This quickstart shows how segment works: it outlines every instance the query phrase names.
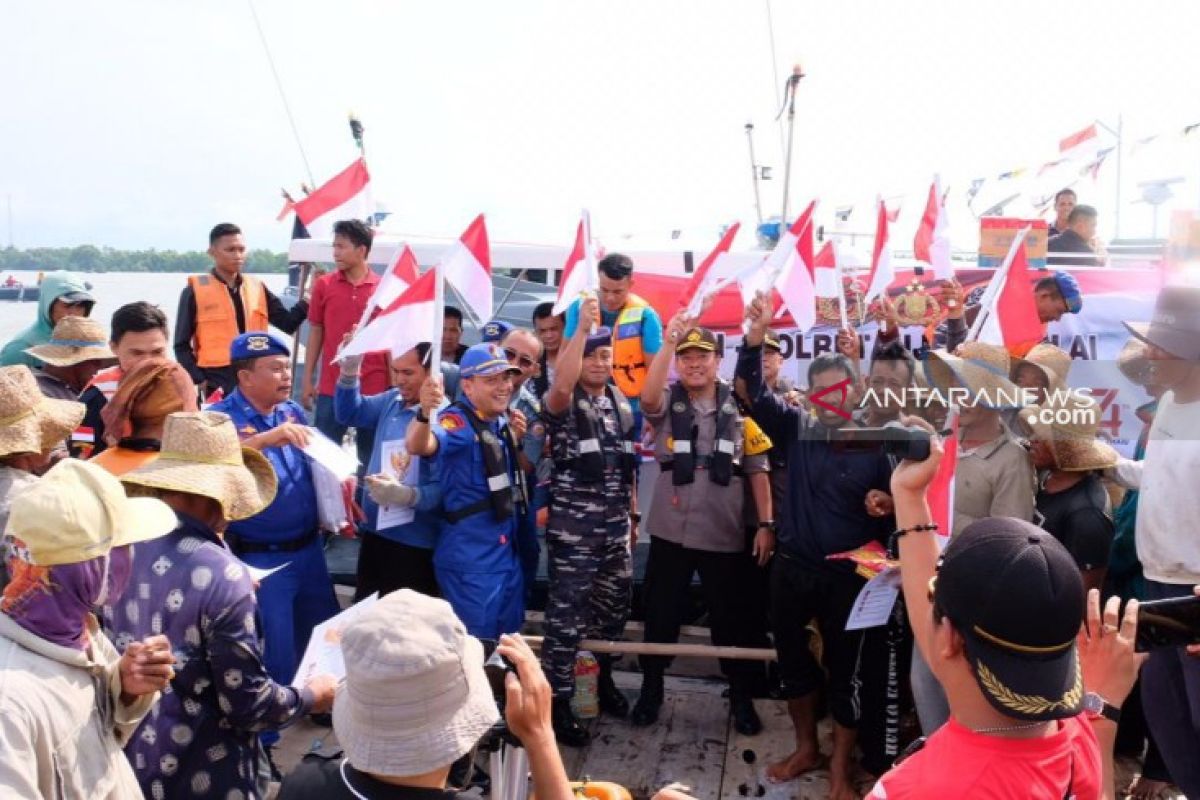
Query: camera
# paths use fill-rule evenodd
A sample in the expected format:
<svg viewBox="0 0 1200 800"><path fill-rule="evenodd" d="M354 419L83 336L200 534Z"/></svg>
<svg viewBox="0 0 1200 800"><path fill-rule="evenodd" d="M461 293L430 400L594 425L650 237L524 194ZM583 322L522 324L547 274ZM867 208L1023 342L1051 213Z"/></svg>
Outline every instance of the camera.
<svg viewBox="0 0 1200 800"><path fill-rule="evenodd" d="M921 428L905 426L898 422L890 422L881 427L848 427L839 429L834 433L831 441L835 450L849 452L881 452L885 454L912 461L922 461L929 458L931 450L931 436L929 432Z"/></svg>

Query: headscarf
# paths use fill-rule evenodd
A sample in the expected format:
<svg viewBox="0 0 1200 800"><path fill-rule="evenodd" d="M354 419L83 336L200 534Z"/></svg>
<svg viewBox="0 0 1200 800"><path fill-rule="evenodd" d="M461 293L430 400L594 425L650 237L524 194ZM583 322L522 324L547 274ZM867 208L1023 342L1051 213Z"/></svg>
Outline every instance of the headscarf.
<svg viewBox="0 0 1200 800"><path fill-rule="evenodd" d="M8 538L7 565L11 579L0 599L0 611L14 620L18 625L43 639L64 647L85 650L89 644L87 629L87 617L97 606L113 603L124 591L131 577L132 555L129 545L115 548L106 555L74 564L40 566L31 564L20 540Z"/></svg>
<svg viewBox="0 0 1200 800"><path fill-rule="evenodd" d="M153 358L142 362L122 376L116 392L100 413L105 426L105 437L112 446L143 424L163 419L170 414L181 411L199 411L196 387L185 369L177 362L161 358Z"/></svg>

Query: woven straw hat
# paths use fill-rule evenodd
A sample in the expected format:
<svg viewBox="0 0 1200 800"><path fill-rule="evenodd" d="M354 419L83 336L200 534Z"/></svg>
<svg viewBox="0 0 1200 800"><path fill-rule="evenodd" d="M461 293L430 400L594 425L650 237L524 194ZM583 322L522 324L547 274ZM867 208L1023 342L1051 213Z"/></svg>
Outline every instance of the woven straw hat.
<svg viewBox="0 0 1200 800"><path fill-rule="evenodd" d="M1072 361L1070 354L1055 345L1043 342L1036 345L1022 358L1016 360L1013 366L1012 377L1015 381L1017 372L1023 364L1029 364L1036 367L1046 375L1051 389L1064 388Z"/></svg>
<svg viewBox="0 0 1200 800"><path fill-rule="evenodd" d="M230 521L246 519L260 512L273 501L277 490L277 477L271 464L261 453L241 446L231 419L223 413L210 411L172 413L166 419L160 454L155 460L121 476L123 483L208 497L220 503L225 518Z"/></svg>
<svg viewBox="0 0 1200 800"><path fill-rule="evenodd" d="M113 548L161 537L175 529L179 521L170 507L154 498L129 498L116 478L100 467L77 459L65 459L57 464L33 485L14 497L5 531L28 556L30 563L45 566L79 563L103 556Z"/></svg>
<svg viewBox="0 0 1200 800"><path fill-rule="evenodd" d="M958 355L953 355L941 350L932 351L924 361L925 377L931 388L949 396L949 389L964 388L985 407L1000 409L1022 407L1021 390L1009 380L1011 361L1008 351L1002 346L973 341L962 344L958 350Z"/></svg>
<svg viewBox="0 0 1200 800"><path fill-rule="evenodd" d="M13 454L43 452L51 450L64 441L82 422L86 410L83 404L73 401L47 398L42 394L32 372L24 365L0 367L0 456Z"/></svg>
<svg viewBox="0 0 1200 800"><path fill-rule="evenodd" d="M1125 377L1135 384L1144 387L1151 383L1151 377L1152 363L1148 357L1149 345L1137 338L1131 338L1124 346L1117 356L1117 366Z"/></svg>
<svg viewBox="0 0 1200 800"><path fill-rule="evenodd" d="M1092 471L1114 466L1120 456L1112 447L1096 438L1102 409L1094 399L1071 392L1055 392L1046 404L1032 407L1021 413L1021 418L1031 426L1033 439L1049 443L1059 469L1066 471Z"/></svg>
<svg viewBox="0 0 1200 800"><path fill-rule="evenodd" d="M26 353L52 366L66 367L92 360L103 360L112 361L116 358L109 346L107 339L107 333L100 323L88 317L67 316L58 322L49 341L26 349Z"/></svg>
<svg viewBox="0 0 1200 800"><path fill-rule="evenodd" d="M481 738L500 718L484 669L483 645L468 633L447 602L404 589L381 598L346 627L341 637L346 666L346 680L337 690L333 707L333 727L350 763L358 770L390 776L412 776L452 763L474 748Z"/></svg>

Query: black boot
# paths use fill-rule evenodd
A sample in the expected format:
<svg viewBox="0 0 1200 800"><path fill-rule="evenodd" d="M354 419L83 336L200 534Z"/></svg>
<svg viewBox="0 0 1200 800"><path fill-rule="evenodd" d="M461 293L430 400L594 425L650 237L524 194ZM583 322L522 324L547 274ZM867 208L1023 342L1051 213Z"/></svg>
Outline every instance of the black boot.
<svg viewBox="0 0 1200 800"><path fill-rule="evenodd" d="M570 705L571 697L553 697L552 708L552 724L558 744L572 747L583 747L588 745L591 739L590 734L580 723Z"/></svg>
<svg viewBox="0 0 1200 800"><path fill-rule="evenodd" d="M663 673L645 672L643 678L641 692L632 712L631 722L633 726L644 727L654 724L658 718L664 695Z"/></svg>
<svg viewBox="0 0 1200 800"><path fill-rule="evenodd" d="M598 678L598 697L599 707L602 712L617 718L625 718L629 712L629 705L627 700L620 690L616 687L612 674L612 664L611 659L605 659L600 662L600 670Z"/></svg>
<svg viewBox="0 0 1200 800"><path fill-rule="evenodd" d="M755 708L750 693L731 688L729 697L734 729L742 735L752 736L761 732L763 727Z"/></svg>

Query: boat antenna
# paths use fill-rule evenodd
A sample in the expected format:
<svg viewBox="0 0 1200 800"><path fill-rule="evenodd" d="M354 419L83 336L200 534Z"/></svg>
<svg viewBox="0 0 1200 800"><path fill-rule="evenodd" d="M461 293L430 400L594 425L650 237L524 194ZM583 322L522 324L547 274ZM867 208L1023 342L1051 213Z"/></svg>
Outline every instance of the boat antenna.
<svg viewBox="0 0 1200 800"><path fill-rule="evenodd" d="M310 165L286 94L254 5L253 0L247 0L256 29L270 68L296 143L310 183L316 185Z"/></svg>
<svg viewBox="0 0 1200 800"><path fill-rule="evenodd" d="M771 6L771 0L765 0L773 78L773 87L776 103L782 104L782 99L779 94L779 88L780 84L774 32L773 18ZM781 156L785 149L785 143L782 125L778 125Z"/></svg>
<svg viewBox="0 0 1200 800"><path fill-rule="evenodd" d="M793 68L793 72L784 87L784 103L787 111L788 123L787 121L788 132L784 172L782 224L785 228L789 225L788 214L788 207L794 134L795 97L796 89L800 81L805 76L801 64L796 64ZM781 117L785 109L781 107L777 120Z"/></svg>

